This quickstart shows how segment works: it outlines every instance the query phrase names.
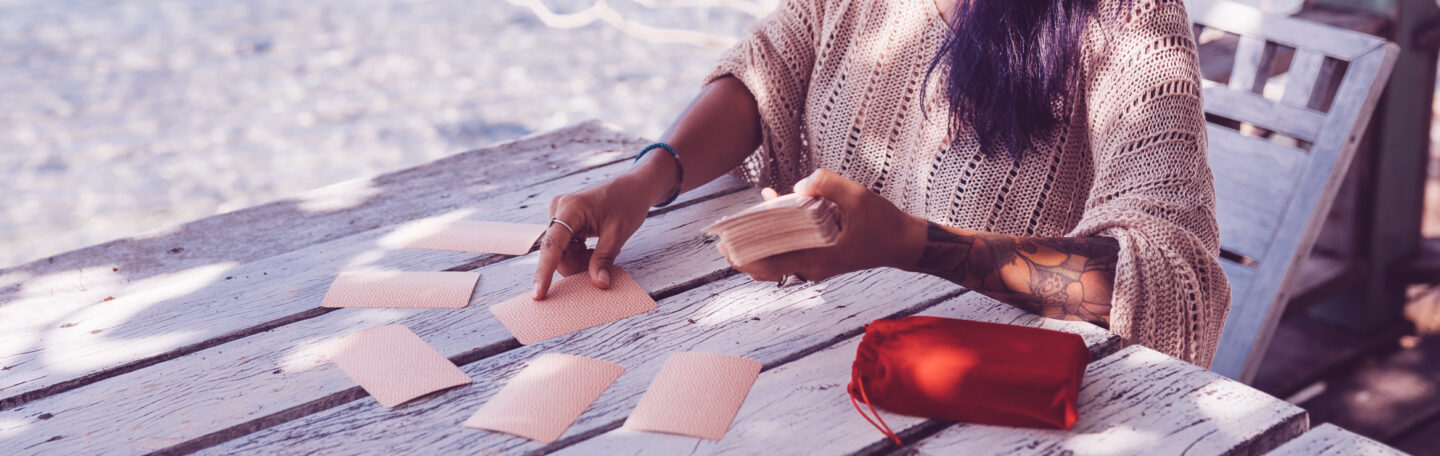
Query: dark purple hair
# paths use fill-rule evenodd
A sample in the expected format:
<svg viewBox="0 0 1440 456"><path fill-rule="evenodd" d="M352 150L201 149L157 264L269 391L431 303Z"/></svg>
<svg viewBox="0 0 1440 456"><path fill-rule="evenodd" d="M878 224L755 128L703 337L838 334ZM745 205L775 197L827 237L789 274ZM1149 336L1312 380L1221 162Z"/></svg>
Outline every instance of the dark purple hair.
<svg viewBox="0 0 1440 456"><path fill-rule="evenodd" d="M1097 13L1097 0L958 0L956 13L943 46L932 61L925 79L943 63L948 63L948 78L944 94L950 105L949 123L952 129L966 122L975 130L983 155L993 157L1003 149L1018 163L1026 149L1036 140L1051 134L1065 120L1055 104L1068 105L1080 88L1078 75L1082 43L1087 25Z"/></svg>

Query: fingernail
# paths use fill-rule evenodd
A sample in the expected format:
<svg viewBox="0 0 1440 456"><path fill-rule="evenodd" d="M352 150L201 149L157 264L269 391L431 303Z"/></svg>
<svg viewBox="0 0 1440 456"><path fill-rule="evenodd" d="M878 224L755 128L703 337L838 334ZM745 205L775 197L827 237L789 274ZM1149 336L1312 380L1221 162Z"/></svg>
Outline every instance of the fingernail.
<svg viewBox="0 0 1440 456"><path fill-rule="evenodd" d="M541 298L542 289L540 284L536 281L535 286L532 294L532 298L537 300Z"/></svg>
<svg viewBox="0 0 1440 456"><path fill-rule="evenodd" d="M800 188L809 186L814 180L816 173L812 173L799 181L794 185L795 190Z"/></svg>
<svg viewBox="0 0 1440 456"><path fill-rule="evenodd" d="M603 283L607 288L611 282L610 272L609 274L608 268L601 268L598 273L598 277L601 283Z"/></svg>

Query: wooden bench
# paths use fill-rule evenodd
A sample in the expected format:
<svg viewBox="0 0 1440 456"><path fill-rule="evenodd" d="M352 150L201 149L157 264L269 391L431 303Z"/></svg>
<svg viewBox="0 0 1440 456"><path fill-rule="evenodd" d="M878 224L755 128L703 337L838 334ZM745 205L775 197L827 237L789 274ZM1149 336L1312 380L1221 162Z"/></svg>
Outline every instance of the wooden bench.
<svg viewBox="0 0 1440 456"><path fill-rule="evenodd" d="M1300 277L1302 260L1309 254L1396 58L1396 47L1382 39L1293 18L1264 14L1252 7L1219 0L1191 0L1186 2L1198 41L1215 31L1239 36L1227 83L1204 81L1203 96L1209 124L1209 162L1215 176L1217 215L1221 230L1222 264L1231 283L1232 304L1212 370L1247 383L1252 380L1288 298L1285 293ZM1276 65L1288 67L1284 73L1274 77ZM1288 63L1279 60L1282 55L1293 56Z"/></svg>

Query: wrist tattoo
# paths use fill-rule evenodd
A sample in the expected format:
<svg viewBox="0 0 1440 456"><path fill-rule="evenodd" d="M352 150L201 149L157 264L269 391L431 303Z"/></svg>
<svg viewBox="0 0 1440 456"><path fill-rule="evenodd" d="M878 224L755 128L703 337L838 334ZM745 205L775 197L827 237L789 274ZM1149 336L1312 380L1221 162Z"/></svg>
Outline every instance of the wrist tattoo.
<svg viewBox="0 0 1440 456"><path fill-rule="evenodd" d="M1100 237L1021 237L1001 234L968 232L950 229L929 221L925 247L915 270L941 277L1016 307L1051 318L1085 321L1108 327L1119 244L1115 239Z"/></svg>

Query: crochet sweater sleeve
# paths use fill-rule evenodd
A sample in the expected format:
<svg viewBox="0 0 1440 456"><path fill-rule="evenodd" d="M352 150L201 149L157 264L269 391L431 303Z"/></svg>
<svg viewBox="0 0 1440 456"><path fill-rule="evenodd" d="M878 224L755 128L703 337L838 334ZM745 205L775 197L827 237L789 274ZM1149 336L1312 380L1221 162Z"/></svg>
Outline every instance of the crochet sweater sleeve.
<svg viewBox="0 0 1440 456"><path fill-rule="evenodd" d="M1136 0L1127 19L1092 61L1086 99L1094 177L1081 220L1070 235L1112 237L1121 245L1113 293L1110 330L1130 343L1142 344L1203 367L1211 365L1230 304L1229 284L1218 262L1219 247L1212 176L1206 157L1206 124L1200 101L1201 88L1195 45L1189 30L1184 7L1178 0Z"/></svg>
<svg viewBox="0 0 1440 456"><path fill-rule="evenodd" d="M740 41L722 54L715 68L704 80L705 85L723 76L733 76L746 86L756 100L761 119L762 145L735 171L741 178L767 186L796 182L814 168L808 155L802 148L801 121L811 74L814 68L824 4L824 0L786 0L769 15L759 20L749 28Z"/></svg>

